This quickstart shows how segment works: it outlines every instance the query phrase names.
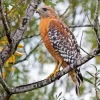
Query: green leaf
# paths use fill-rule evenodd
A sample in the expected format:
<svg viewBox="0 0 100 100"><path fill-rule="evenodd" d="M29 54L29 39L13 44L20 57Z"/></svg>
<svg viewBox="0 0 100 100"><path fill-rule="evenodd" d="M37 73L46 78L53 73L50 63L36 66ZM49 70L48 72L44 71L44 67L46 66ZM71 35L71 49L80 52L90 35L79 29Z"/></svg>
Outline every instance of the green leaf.
<svg viewBox="0 0 100 100"><path fill-rule="evenodd" d="M97 67L95 66L96 65L90 64L93 65L96 70L97 73Z"/></svg>
<svg viewBox="0 0 100 100"><path fill-rule="evenodd" d="M60 92L57 96L56 94L55 100L59 100L60 96L61 98L62 92Z"/></svg>
<svg viewBox="0 0 100 100"><path fill-rule="evenodd" d="M89 82L89 83L93 84L93 82L88 79L84 77L83 77L85 81Z"/></svg>
<svg viewBox="0 0 100 100"><path fill-rule="evenodd" d="M88 71L86 71L90 76L94 77L94 75Z"/></svg>
<svg viewBox="0 0 100 100"><path fill-rule="evenodd" d="M96 82L98 85L100 83L100 79L97 79Z"/></svg>
<svg viewBox="0 0 100 100"><path fill-rule="evenodd" d="M61 91L57 97L57 100L62 94L62 93Z"/></svg>
<svg viewBox="0 0 100 100"><path fill-rule="evenodd" d="M100 84L99 82L97 85L98 87Z"/></svg>
<svg viewBox="0 0 100 100"><path fill-rule="evenodd" d="M100 70L97 71L100 73Z"/></svg>
<svg viewBox="0 0 100 100"><path fill-rule="evenodd" d="M97 89L99 92L100 90L99 88L98 88Z"/></svg>
<svg viewBox="0 0 100 100"><path fill-rule="evenodd" d="M50 94L49 96L50 100L54 100L54 96L53 98Z"/></svg>
<svg viewBox="0 0 100 100"><path fill-rule="evenodd" d="M56 7L56 4L51 2L52 1L46 1L45 3L46 5L50 5L54 7L55 5Z"/></svg>

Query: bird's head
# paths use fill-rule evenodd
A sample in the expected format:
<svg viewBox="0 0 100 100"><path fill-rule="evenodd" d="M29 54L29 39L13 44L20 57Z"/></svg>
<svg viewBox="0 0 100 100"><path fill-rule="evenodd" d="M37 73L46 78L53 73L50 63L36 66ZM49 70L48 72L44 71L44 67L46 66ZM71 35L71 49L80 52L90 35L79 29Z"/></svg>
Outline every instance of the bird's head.
<svg viewBox="0 0 100 100"><path fill-rule="evenodd" d="M49 6L44 6L42 7L37 9L36 13L38 13L39 14L41 18L52 17L57 17L56 13L55 13L54 9L53 9Z"/></svg>

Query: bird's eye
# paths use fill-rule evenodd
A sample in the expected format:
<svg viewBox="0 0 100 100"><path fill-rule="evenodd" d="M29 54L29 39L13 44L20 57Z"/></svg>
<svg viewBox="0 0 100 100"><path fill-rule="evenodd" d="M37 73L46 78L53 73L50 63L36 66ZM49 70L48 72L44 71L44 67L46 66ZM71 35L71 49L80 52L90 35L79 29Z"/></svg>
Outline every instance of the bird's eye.
<svg viewBox="0 0 100 100"><path fill-rule="evenodd" d="M41 8L45 11L47 11L47 8Z"/></svg>

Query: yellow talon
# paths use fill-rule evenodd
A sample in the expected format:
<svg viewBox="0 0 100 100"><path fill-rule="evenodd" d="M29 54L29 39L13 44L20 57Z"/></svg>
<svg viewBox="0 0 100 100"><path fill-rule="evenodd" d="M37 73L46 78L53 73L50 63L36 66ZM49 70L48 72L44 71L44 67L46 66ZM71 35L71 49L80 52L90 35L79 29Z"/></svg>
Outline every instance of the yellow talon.
<svg viewBox="0 0 100 100"><path fill-rule="evenodd" d="M59 67L54 73L54 78L56 78L56 73L60 71Z"/></svg>
<svg viewBox="0 0 100 100"><path fill-rule="evenodd" d="M48 79L55 74L53 73L52 73L45 79Z"/></svg>
<svg viewBox="0 0 100 100"><path fill-rule="evenodd" d="M47 78L48 80L51 76L55 76L53 77L56 78L56 73L60 71L60 68L62 64L62 60L59 64L58 63L53 73L51 73Z"/></svg>

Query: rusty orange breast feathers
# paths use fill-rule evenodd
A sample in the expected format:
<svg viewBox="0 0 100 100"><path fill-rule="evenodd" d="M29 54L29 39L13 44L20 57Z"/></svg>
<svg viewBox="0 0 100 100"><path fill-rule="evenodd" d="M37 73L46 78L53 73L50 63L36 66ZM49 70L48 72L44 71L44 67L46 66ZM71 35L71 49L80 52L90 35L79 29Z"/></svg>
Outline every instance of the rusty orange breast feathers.
<svg viewBox="0 0 100 100"><path fill-rule="evenodd" d="M50 22L54 19L50 18L44 18L40 20L40 26L39 24L40 34L42 38L43 42L45 45L47 49L55 59L59 59L61 57L57 51L56 52L50 40L48 33L49 26Z"/></svg>
<svg viewBox="0 0 100 100"><path fill-rule="evenodd" d="M48 32L48 27L51 20L50 18L42 18L40 21L39 30L40 28L40 33L42 37L42 39L44 39Z"/></svg>

